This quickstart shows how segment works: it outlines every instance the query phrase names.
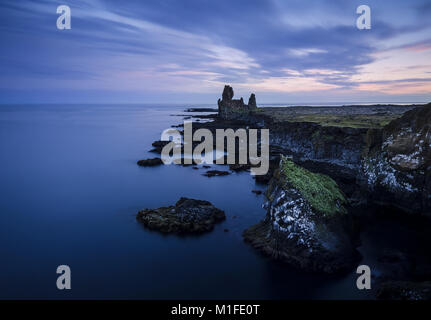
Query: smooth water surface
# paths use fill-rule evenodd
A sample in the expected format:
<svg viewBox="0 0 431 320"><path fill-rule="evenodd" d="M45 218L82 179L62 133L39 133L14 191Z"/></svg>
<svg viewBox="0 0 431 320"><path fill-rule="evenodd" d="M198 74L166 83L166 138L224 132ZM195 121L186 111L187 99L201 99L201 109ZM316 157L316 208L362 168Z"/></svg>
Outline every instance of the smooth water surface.
<svg viewBox="0 0 431 320"><path fill-rule="evenodd" d="M265 196L257 196L250 190L258 188L249 173L235 173L229 176L208 178L202 175L205 171L175 165L144 168L136 166L136 160L156 156L148 152L152 142L159 139L162 131L183 121L183 111L187 106L111 105L34 105L20 106L0 106L0 298L142 298L146 299L175 298L223 299L272 298L348 299L367 298L369 294L356 289L356 273L352 272L341 276L320 276L303 273L264 257L244 242L241 236L242 230L264 218L265 212L261 207ZM200 236L179 237L174 235L168 236L146 230L134 218L139 209L172 205L182 196L207 200L226 212L227 220L216 226L213 232ZM63 264L70 265L72 272L72 291L56 289L56 267Z"/></svg>

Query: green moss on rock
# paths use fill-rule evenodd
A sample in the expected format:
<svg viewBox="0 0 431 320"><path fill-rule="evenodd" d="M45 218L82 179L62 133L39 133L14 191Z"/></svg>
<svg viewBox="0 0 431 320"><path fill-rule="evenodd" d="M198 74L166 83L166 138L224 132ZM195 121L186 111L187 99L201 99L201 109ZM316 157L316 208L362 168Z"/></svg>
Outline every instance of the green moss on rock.
<svg viewBox="0 0 431 320"><path fill-rule="evenodd" d="M283 156L280 165L280 174L279 179L285 188L295 188L305 198L316 211L321 213L326 217L330 217L337 214L344 214L347 212L344 206L346 202L345 196L339 188L336 182L327 175L313 173L297 165L292 161L284 157Z"/></svg>

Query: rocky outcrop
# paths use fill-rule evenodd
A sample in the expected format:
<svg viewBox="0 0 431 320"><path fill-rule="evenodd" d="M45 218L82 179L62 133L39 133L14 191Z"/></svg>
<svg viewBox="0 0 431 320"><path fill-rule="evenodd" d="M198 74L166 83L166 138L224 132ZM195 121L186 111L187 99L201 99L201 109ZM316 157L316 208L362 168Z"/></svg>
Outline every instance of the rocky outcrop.
<svg viewBox="0 0 431 320"><path fill-rule="evenodd" d="M394 206L404 211L431 216L431 103L406 112L403 116L392 121L381 129L364 129L358 128L322 126L314 123L300 122L272 122L267 119L265 125L270 128L270 149L272 153L280 153L294 157L295 161L310 170L326 174L335 179L342 187L349 197L360 195L361 201L366 199L369 203ZM359 194L359 190L366 191Z"/></svg>
<svg viewBox="0 0 431 320"><path fill-rule="evenodd" d="M350 198L353 191L361 164L362 151L365 146L365 137L368 129L358 128L323 126L317 123L305 122L279 121L275 110L273 117L258 111L254 108L256 99L254 94L250 97L248 106L244 106L241 100L232 100L234 90L226 85L223 95L223 100L219 100L219 119L212 123L201 126L209 129L226 127L233 128L268 128L269 132L271 160L278 162L280 154L293 157L294 161L313 171L329 175L337 181ZM271 178L273 172L270 172L268 178L259 176L255 179L265 183ZM196 129L201 128L197 125Z"/></svg>
<svg viewBox="0 0 431 320"><path fill-rule="evenodd" d="M278 111L276 107L267 112L258 112L254 109L255 95L250 96L249 105L244 105L242 100L233 100L233 89L226 85L223 95L223 99L219 101L219 113L220 121L214 123L214 126L223 126L223 121L232 127L232 120L240 122L243 127L268 128L270 132L270 147L271 159L276 161L279 154L287 155L306 168L312 171L329 175L340 185L350 199L354 199L357 204L392 205L404 211L431 216L431 104L410 109L402 115L381 128L366 128L343 126L324 126L318 123L298 121L281 121L285 112L294 120L293 112L309 116L310 110L306 108L293 111ZM364 117L364 107L344 107L348 111L345 118ZM328 110L322 117L331 116ZM258 178L266 181L264 176ZM371 118L376 115L370 113Z"/></svg>
<svg viewBox="0 0 431 320"><path fill-rule="evenodd" d="M281 260L301 269L308 271L331 273L350 268L358 258L358 254L354 248L353 239L349 230L349 217L345 206L347 201L335 182L327 176L313 173L296 165L289 159L282 157L280 167L275 173L266 193L268 201L264 204L268 214L264 220L248 229L243 234L245 240L264 253L276 259Z"/></svg>
<svg viewBox="0 0 431 320"><path fill-rule="evenodd" d="M360 184L368 191L370 200L381 204L395 206L407 212L420 213L431 216L431 104L414 109L405 113L402 117L391 122L381 130L369 131L367 137L367 145L361 163L361 172L359 178Z"/></svg>
<svg viewBox="0 0 431 320"><path fill-rule="evenodd" d="M214 170L210 170L203 174L203 175L207 177L221 176L225 176L230 174L230 172L226 171Z"/></svg>
<svg viewBox="0 0 431 320"><path fill-rule="evenodd" d="M155 147L148 152L152 152L156 153L161 154L161 153L163 149L170 141L164 141L158 140L160 141L154 141L152 144L152 146Z"/></svg>
<svg viewBox="0 0 431 320"><path fill-rule="evenodd" d="M218 108L219 116L224 119L234 119L238 117L242 117L244 114L248 114L253 110L257 108L256 99L254 94L251 95L249 99L249 104L244 104L243 98L237 99L233 99L234 95L233 88L227 85L224 88L222 96L222 100L218 99Z"/></svg>
<svg viewBox="0 0 431 320"><path fill-rule="evenodd" d="M145 159L137 161L137 165L140 166L144 167L155 166L161 165L163 164L163 160L162 162L161 158L153 158L149 159Z"/></svg>
<svg viewBox="0 0 431 320"><path fill-rule="evenodd" d="M150 229L158 230L164 233L175 233L179 234L192 233L201 233L211 231L216 223L223 221L225 218L225 213L211 204L210 202L206 201L191 199L182 197L175 205L175 206L163 207L156 209L145 209L138 212L137 216L137 220Z"/></svg>
<svg viewBox="0 0 431 320"><path fill-rule="evenodd" d="M248 104L249 108L254 109L258 108L257 107L256 98L254 93L252 93L249 99Z"/></svg>

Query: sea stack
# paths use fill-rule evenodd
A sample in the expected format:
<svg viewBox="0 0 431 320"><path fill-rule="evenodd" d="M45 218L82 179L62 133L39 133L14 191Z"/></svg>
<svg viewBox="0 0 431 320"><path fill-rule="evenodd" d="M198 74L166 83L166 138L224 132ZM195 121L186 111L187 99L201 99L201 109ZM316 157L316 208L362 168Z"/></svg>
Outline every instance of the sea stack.
<svg viewBox="0 0 431 320"><path fill-rule="evenodd" d="M253 92L249 99L249 103L244 105L244 101L242 97L239 99L233 99L234 95L234 92L232 87L227 84L224 88L222 95L222 99L218 101L218 108L219 116L224 119L236 118L239 115L243 114L247 114L256 109L257 107L255 94Z"/></svg>

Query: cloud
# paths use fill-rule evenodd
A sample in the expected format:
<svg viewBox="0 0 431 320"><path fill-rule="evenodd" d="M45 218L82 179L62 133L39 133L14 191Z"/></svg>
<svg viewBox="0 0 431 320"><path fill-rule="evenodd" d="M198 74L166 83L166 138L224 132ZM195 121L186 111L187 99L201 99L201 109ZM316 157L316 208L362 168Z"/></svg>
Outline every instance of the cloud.
<svg viewBox="0 0 431 320"><path fill-rule="evenodd" d="M311 54L316 54L327 53L327 50L320 49L316 48L300 48L296 49L288 49L288 53L294 56L301 57L308 56Z"/></svg>
<svg viewBox="0 0 431 320"><path fill-rule="evenodd" d="M88 89L147 92L218 92L225 83L230 83L245 89L249 86L261 92L320 92L323 100L327 94L344 90L361 94L369 90L390 95L404 85L408 94L417 82L410 79L425 79L416 91L427 95L431 41L430 37L431 23L423 14L428 9L427 2L420 0L407 1L369 0L372 11L372 30L360 31L355 28L356 7L349 1L245 0L232 1L192 0L139 1L130 0L125 5L113 0L98 1L64 0L72 8L72 29L62 33L55 28L57 2L49 0L39 1L5 1L0 2L0 37L5 45L0 53L0 88L7 90L24 90L31 98L31 90L46 88L75 91Z"/></svg>

